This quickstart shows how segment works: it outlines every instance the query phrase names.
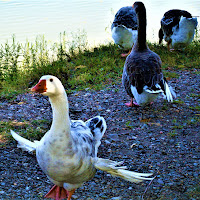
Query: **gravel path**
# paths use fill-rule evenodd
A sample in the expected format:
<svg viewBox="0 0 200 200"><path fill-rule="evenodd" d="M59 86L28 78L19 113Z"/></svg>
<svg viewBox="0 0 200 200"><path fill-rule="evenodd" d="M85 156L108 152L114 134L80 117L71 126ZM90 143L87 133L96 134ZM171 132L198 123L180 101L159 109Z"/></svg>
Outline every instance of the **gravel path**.
<svg viewBox="0 0 200 200"><path fill-rule="evenodd" d="M153 172L156 177L148 188L149 180L143 183L137 184L127 182L118 178L114 178L104 172L98 171L93 179L85 184L75 192L72 199L87 200L99 200L103 199L118 200L135 200L139 199L152 200L156 199L169 200L195 200L200 199L199 176L200 178L200 137L199 118L198 107L199 109L200 77L199 72L195 71L190 72L184 71L179 73L179 78L170 80L169 83L175 90L177 94L177 100L173 103L168 103L160 97L151 107L137 108L128 108L123 104L130 100L121 85L110 86L104 90L98 91L85 90L68 95L70 106L70 115L72 119L80 119L85 120L99 114L105 117L108 127L99 150L99 157L107 158L118 161L124 161L130 170L141 172ZM16 147L16 142L14 141L0 149L0 199L6 200L15 199L43 199L44 194L53 186L40 169L35 158L35 154L30 154L21 150ZM51 121L51 109L47 98L40 95L26 94L20 94L11 102L3 101L0 105L0 120L8 121L6 120L28 121L46 119Z"/></svg>

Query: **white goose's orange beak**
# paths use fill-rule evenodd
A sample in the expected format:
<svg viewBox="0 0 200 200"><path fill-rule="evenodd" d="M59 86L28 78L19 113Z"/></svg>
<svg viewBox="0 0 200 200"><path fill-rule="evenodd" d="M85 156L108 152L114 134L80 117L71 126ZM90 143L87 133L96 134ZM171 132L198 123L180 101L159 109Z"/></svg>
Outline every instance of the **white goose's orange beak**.
<svg viewBox="0 0 200 200"><path fill-rule="evenodd" d="M35 86L31 88L32 93L33 92L37 92L42 94L43 93L47 91L46 84L46 80L40 80Z"/></svg>

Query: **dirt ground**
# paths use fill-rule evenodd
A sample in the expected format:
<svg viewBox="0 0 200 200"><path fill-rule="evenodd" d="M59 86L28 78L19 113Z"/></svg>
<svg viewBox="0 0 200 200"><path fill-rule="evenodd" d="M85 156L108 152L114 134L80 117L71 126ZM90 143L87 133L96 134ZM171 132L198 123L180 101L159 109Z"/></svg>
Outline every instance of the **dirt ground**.
<svg viewBox="0 0 200 200"><path fill-rule="evenodd" d="M101 115L105 117L108 127L99 150L98 157L107 158L118 161L124 161L124 165L127 165L129 170L133 170L139 172L153 172L156 177L149 186L149 181L137 184L127 182L118 178L112 177L108 174L98 171L93 179L86 183L75 192L72 199L87 200L99 200L103 199L118 200L135 200L139 199L152 200L156 199L169 200L195 200L200 199L200 189L199 185L200 169L200 142L199 111L200 77L199 72L195 71L187 71L177 72L180 76L169 81L169 83L175 90L177 97L175 103L169 103L161 97L156 100L151 106L136 108L128 108L123 104L130 100L126 93L121 85L114 85L100 91L95 91L87 90L74 93L68 95L70 107L70 115L71 119L79 119L86 120L96 115ZM53 185L43 173L38 165L34 154L30 154L17 148L15 140L4 147L0 148L0 199L6 200L15 199L43 199L43 197ZM40 95L26 94L18 95L14 101L10 102L5 100L0 103L0 120L7 120L28 121L44 119L51 120L52 115L50 105L47 98Z"/></svg>

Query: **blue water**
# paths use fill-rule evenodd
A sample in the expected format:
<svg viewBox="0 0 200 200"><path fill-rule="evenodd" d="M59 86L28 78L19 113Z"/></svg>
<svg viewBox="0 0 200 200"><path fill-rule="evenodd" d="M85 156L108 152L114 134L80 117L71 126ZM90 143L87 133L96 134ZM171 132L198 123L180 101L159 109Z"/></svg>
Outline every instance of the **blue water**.
<svg viewBox="0 0 200 200"><path fill-rule="evenodd" d="M18 42L25 42L27 38L30 41L34 41L37 35L44 35L46 39L55 42L59 40L59 34L65 32L70 35L73 32L80 30L85 30L87 34L87 38L90 44L94 45L112 40L110 30L110 26L113 20L115 13L123 6L132 5L135 1L125 0L75 0L71 1L67 0L41 0L43 1L35 0L0 0L0 6L1 10L0 15L0 42L1 44L6 42L6 40L11 40L11 37L14 33ZM151 41L157 41L157 35L160 25L160 20L166 11L173 8L184 9L190 12L195 16L200 16L200 0L143 0L147 10L147 38ZM198 18L199 23L200 25L200 18Z"/></svg>

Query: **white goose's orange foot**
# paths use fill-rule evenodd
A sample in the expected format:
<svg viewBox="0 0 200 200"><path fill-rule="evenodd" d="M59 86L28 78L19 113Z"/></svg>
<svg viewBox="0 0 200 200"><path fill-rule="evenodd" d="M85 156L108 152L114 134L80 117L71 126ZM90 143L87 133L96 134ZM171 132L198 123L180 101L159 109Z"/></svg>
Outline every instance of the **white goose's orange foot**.
<svg viewBox="0 0 200 200"><path fill-rule="evenodd" d="M45 198L51 198L56 200L60 200L65 199L68 197L69 197L69 192L62 187L60 187L56 185L54 185L51 189L45 196Z"/></svg>

